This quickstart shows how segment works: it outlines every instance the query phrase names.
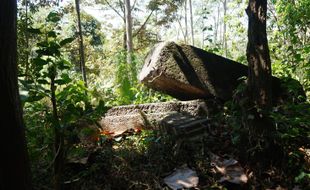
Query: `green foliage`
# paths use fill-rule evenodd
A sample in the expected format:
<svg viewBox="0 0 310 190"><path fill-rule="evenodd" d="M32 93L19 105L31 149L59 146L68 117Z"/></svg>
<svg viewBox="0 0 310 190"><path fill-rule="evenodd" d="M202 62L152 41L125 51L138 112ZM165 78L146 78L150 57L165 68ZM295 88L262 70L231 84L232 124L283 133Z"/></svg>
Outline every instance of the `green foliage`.
<svg viewBox="0 0 310 190"><path fill-rule="evenodd" d="M59 108L59 112L61 116L61 121L66 124L68 125L68 124L76 122L83 114L87 109L87 105L89 101L89 100L86 94L87 90L84 85L83 81L78 81L72 84L69 84L65 87L58 93L56 97L58 102ZM65 81L67 80L62 79Z"/></svg>
<svg viewBox="0 0 310 190"><path fill-rule="evenodd" d="M310 17L310 13L309 9L310 3L308 0L301 0L297 2L289 1L282 1L278 0L273 2L277 16L276 20L271 23L270 27L272 27L276 30L270 36L269 45L270 43L271 55L274 60L275 60L273 66L273 73L278 76L291 77L297 79L303 86L309 99L310 91L309 93L310 85L310 46L309 48L310 41L310 37L307 31L309 29L310 25L309 21Z"/></svg>
<svg viewBox="0 0 310 190"><path fill-rule="evenodd" d="M131 88L131 89L134 94L134 98L135 97L133 101L134 104L153 103L158 102L164 102L168 101L173 100L173 97L158 92L146 87L142 84L137 84L136 86Z"/></svg>
<svg viewBox="0 0 310 190"><path fill-rule="evenodd" d="M74 8L71 4L55 7L56 1L28 1L29 8L27 18L25 12L25 0L20 4L18 18L18 55L20 91L22 95L30 156L36 171L34 179L49 185L53 159L53 128L54 122L51 99L52 94L51 83L54 82L60 128L64 130L67 143L77 135L72 124L81 119L96 121L107 111L106 105L140 104L148 102L161 102L171 100L171 97L147 88L137 81L137 73L143 64L146 53L154 43L166 39L181 40L184 17L184 0L152 0L148 1L137 1L133 9L134 56L132 65L127 65L124 39L123 20L117 26L108 22L113 18L104 16L103 22L98 20L85 9L81 14L87 68L89 80L89 89L85 88L79 73L79 61L76 18ZM310 93L310 73L309 0L288 1L280 0L272 0L268 7L268 37L274 75L283 78L294 78L302 84L309 101ZM104 158L98 163L87 165L85 170L79 174L74 173L72 180L78 177L91 179L96 178L102 180L98 174L104 171L112 171L111 176L120 181L131 177L123 176L126 172L130 174L141 171L141 166L150 167L146 171L159 176L172 170L180 158L173 156L171 152L172 145L170 140L165 139L155 132L142 130L142 133L135 133L110 142L108 136L104 141L104 150L98 154ZM193 1L194 17L195 44L211 52L222 55L226 54L223 45L223 23L227 25L226 39L228 47L226 56L242 63L246 63L246 25L243 19L246 15L244 10L248 1L237 0L228 2L227 15L223 18L222 1ZM301 103L299 96L290 102L281 102L270 114L276 127L275 141L285 149L285 158L289 166L287 170L297 183L303 183L309 174L304 165L303 155L298 148L310 146L306 143L309 138L309 103ZM249 131L242 126L242 113L239 105L248 101L241 98L238 105L235 101L226 102L224 110L215 117L215 121L231 127L221 134L229 134L234 145L239 146L246 146L243 136L249 135ZM75 155L85 157L90 155L83 146L69 147ZM298 94L299 85L293 82L286 83L289 95ZM88 128L82 128L80 132L83 136L91 136L98 131ZM113 0L108 2L122 15L122 3ZM241 85L236 94L243 92L246 87ZM149 20L141 27L148 15L147 9L151 14ZM87 5L95 7L98 5L87 2ZM248 119L253 119L254 115L248 114ZM201 155L200 162L205 159L205 155ZM92 109L90 103L97 106ZM129 179L125 184L132 184ZM112 181L110 176L106 181ZM152 164L145 163L146 159ZM145 15L143 19L140 15Z"/></svg>
<svg viewBox="0 0 310 190"><path fill-rule="evenodd" d="M37 101L45 97L51 97L51 91L50 86L52 81L54 81L55 85L59 87L70 84L73 80L69 77L72 66L70 62L63 58L63 56L60 49L74 40L73 38L59 39L56 31L57 23L61 20L60 15L55 12L51 12L47 17L47 26L30 30L28 31L40 36L41 36L42 41L37 42L37 46L33 48L36 54L31 60L31 78L24 80L20 81L29 92L29 96L26 102L30 102ZM62 93L65 93L68 87L67 86Z"/></svg>
<svg viewBox="0 0 310 190"><path fill-rule="evenodd" d="M90 41L90 45L97 47L103 44L104 42L104 38L100 31L101 25L99 21L98 21L92 17L88 15L83 15L83 17L86 21L81 23L82 27L82 31L83 35L91 38Z"/></svg>
<svg viewBox="0 0 310 190"><path fill-rule="evenodd" d="M55 130L58 130L60 135L64 136L68 127L82 117L87 109L87 105L89 101L84 83L75 76L73 66L65 57L63 53L63 48L74 40L74 38L59 38L59 22L62 16L56 12L50 12L47 17L45 24L37 28L28 30L31 34L36 35L38 40L36 46L32 47L33 56L30 60L29 76L20 78L20 82L22 85L22 89L25 93L24 100L24 112L25 122L27 126L27 132L28 142L30 149L32 161L44 164L39 166L48 168L52 167L47 163L52 163L55 156L53 149L54 143L54 136L57 136ZM48 178L49 176L44 176Z"/></svg>
<svg viewBox="0 0 310 190"><path fill-rule="evenodd" d="M310 107L309 103L298 103L300 104L285 103L285 104L275 107L271 113L271 117L273 118L277 131L278 140L284 150L286 154L285 156L288 161L287 172L295 177L295 183L301 183L306 182L309 178L309 173L307 170L307 164L304 159L305 155L300 151L301 148L309 146L309 141L310 135L309 131L310 127Z"/></svg>
<svg viewBox="0 0 310 190"><path fill-rule="evenodd" d="M289 147L291 142L296 142L301 147L303 142L307 142L307 139L310 137L308 132L306 131L309 131L310 123L310 116L309 118L310 112L310 105L307 103L291 104L293 103L288 103L281 105L274 108L273 112L271 112L271 117L274 119L278 132L279 135L287 147Z"/></svg>
<svg viewBox="0 0 310 190"><path fill-rule="evenodd" d="M134 104L139 104L149 102L157 102L171 100L171 97L154 91L145 87L137 81L137 72L136 59L133 59L133 63L131 65L126 63L126 53L120 51L117 55L115 64L117 64L115 83L116 87L115 91L112 89L110 89L110 95L114 96L113 101L109 103L113 105ZM117 97L113 94L116 93Z"/></svg>
<svg viewBox="0 0 310 190"><path fill-rule="evenodd" d="M290 176L296 176L295 181L297 183L304 184L307 173L307 164L304 158L306 156L299 150L309 146L309 140L310 136L309 132L310 126L310 105L308 102L296 100L296 98L291 98L274 106L271 111L267 113L263 113L259 110L258 113L267 115L270 119L275 127L275 130L267 135L272 138L273 143L279 147L273 151L280 150L283 157L280 158L285 165L280 167ZM231 141L240 152L241 154L248 153L255 154L263 150L263 145L266 140L257 134L252 134L250 129L244 127L246 120L252 120L256 117L250 113L250 109L245 110L244 107L248 100L243 94L246 88L246 84L240 84L234 95L234 100L225 103L222 111L215 118L218 122L227 124L231 129L230 133L231 137ZM300 90L300 86L289 82L284 84L288 85L288 89L294 90L290 92L290 96L294 96L297 90L292 89L296 88ZM259 143L255 144L251 144L257 138ZM242 115L247 113L247 119ZM280 161L278 164L282 164Z"/></svg>
<svg viewBox="0 0 310 190"><path fill-rule="evenodd" d="M134 96L131 90L131 88L136 82L137 80L133 78L136 77L135 72L131 72L134 70L135 70L134 65L130 65L126 63L126 53L124 52L119 52L119 54L117 56L117 62L116 60L117 68L116 79L116 83L118 86L116 91L119 96L118 101L122 104L128 104L133 100Z"/></svg>
<svg viewBox="0 0 310 190"><path fill-rule="evenodd" d="M143 130L128 136L127 135L124 139L120 139L117 143L117 140L115 144L117 145L117 144L121 145L124 148L134 148L135 150L136 151L140 153L147 153L148 148L154 143L158 142L160 139L159 133L158 135L157 132L152 130Z"/></svg>

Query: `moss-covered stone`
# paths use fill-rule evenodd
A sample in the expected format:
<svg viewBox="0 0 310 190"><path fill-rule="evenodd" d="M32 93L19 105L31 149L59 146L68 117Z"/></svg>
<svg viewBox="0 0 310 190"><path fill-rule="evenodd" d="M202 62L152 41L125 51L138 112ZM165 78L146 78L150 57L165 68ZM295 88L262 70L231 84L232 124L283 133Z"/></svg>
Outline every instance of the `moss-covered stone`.
<svg viewBox="0 0 310 190"><path fill-rule="evenodd" d="M157 44L149 53L145 61L145 65L140 74L139 79L148 86L155 89L163 92L182 100L186 100L210 97L216 97L222 99L228 99L232 96L232 92L235 88L237 84L237 79L247 73L247 67L238 63L189 45L178 45L173 42L162 42L164 43Z"/></svg>
<svg viewBox="0 0 310 190"><path fill-rule="evenodd" d="M163 92L181 100L190 100L202 98L216 98L225 101L231 99L234 91L240 83L240 78L248 75L248 67L242 64L192 46L186 45L179 45L173 42L161 42L163 43L156 44L146 57L144 66L139 75L139 80L147 86L156 90ZM279 78L273 77L272 85L273 87L273 99L275 104L280 99L287 99L283 96L286 94L281 86Z"/></svg>

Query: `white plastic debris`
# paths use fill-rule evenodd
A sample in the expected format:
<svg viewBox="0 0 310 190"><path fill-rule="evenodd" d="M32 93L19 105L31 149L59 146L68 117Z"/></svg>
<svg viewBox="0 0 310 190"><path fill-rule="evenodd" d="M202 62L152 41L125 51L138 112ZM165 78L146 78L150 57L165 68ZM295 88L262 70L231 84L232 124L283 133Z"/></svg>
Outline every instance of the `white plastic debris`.
<svg viewBox="0 0 310 190"><path fill-rule="evenodd" d="M164 181L171 189L176 190L186 188L192 188L197 186L198 185L199 179L196 172L195 171L190 169L186 166L184 166L180 168L175 170L173 173L165 178L164 177Z"/></svg>

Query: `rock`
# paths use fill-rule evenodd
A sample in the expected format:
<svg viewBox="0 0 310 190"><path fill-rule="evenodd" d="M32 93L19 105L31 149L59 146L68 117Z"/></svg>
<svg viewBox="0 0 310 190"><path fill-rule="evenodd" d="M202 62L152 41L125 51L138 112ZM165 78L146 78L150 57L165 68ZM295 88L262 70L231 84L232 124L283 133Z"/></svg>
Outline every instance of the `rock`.
<svg viewBox="0 0 310 190"><path fill-rule="evenodd" d="M236 62L192 46L186 45L178 45L173 42L163 42L154 46L146 58L145 63L139 75L139 80L147 86L156 90L163 92L181 100L187 100L212 97L216 97L223 100L227 100L232 97L232 93L238 84L238 78L247 75L247 66L241 64Z"/></svg>
<svg viewBox="0 0 310 190"><path fill-rule="evenodd" d="M193 137L195 138L204 135L204 131L205 133L207 131L209 127L210 119L209 119L205 117L196 117L186 113L174 113L169 115L162 119L160 124L164 131L169 134L173 135L179 138L189 138Z"/></svg>
<svg viewBox="0 0 310 190"><path fill-rule="evenodd" d="M120 106L111 108L99 122L102 129L113 133L114 136L121 134L126 131L130 129L142 128L143 129L159 129L161 125L161 121L168 116L176 113L180 113L189 115L196 118L201 117L207 117L213 110L213 102L209 102L201 100L194 100L192 101L180 101L157 103L150 103L146 104L134 105Z"/></svg>
<svg viewBox="0 0 310 190"><path fill-rule="evenodd" d="M158 91L168 94L180 100L187 100L211 98L216 98L225 101L231 99L234 91L240 82L240 78L248 75L248 67L242 64L192 46L186 45L178 45L173 42L162 42L157 44L156 44L146 57L144 65L139 75L139 80L147 86ZM284 101L288 100L287 93L287 89L283 88L281 80L273 76L272 85L273 98L275 105L279 100ZM299 86L301 92L301 96L305 94L300 84Z"/></svg>

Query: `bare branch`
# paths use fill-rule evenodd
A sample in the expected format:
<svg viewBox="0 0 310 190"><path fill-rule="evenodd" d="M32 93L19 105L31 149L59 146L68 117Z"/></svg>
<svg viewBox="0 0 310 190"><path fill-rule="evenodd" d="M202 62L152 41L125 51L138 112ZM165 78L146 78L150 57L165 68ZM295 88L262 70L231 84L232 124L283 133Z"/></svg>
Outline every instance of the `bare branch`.
<svg viewBox="0 0 310 190"><path fill-rule="evenodd" d="M118 10L113 7L108 1L109 0L104 0L107 4L117 15L121 17L123 21L125 21L124 17L120 14Z"/></svg>
<svg viewBox="0 0 310 190"><path fill-rule="evenodd" d="M135 0L131 8L131 12L133 10L136 4L137 0Z"/></svg>
<svg viewBox="0 0 310 190"><path fill-rule="evenodd" d="M133 36L133 37L137 36L144 27L150 18L152 14L154 11L153 9L150 14L149 14L147 18L138 30Z"/></svg>
<svg viewBox="0 0 310 190"><path fill-rule="evenodd" d="M179 18L177 16L176 18L178 23L180 27L180 29L184 38L184 42L186 38L186 36L183 30L182 25Z"/></svg>
<svg viewBox="0 0 310 190"><path fill-rule="evenodd" d="M125 10L124 3L123 4L121 0L119 0L119 5L123 13L125 14Z"/></svg>

